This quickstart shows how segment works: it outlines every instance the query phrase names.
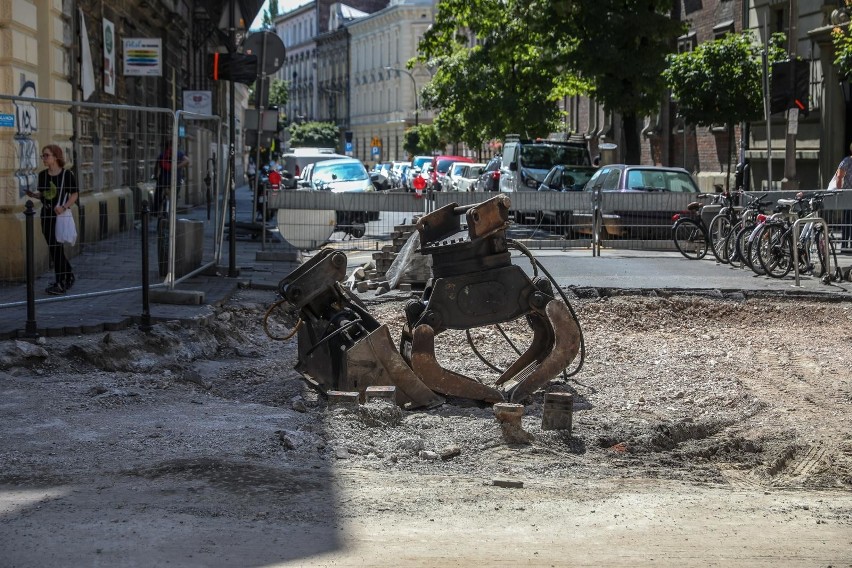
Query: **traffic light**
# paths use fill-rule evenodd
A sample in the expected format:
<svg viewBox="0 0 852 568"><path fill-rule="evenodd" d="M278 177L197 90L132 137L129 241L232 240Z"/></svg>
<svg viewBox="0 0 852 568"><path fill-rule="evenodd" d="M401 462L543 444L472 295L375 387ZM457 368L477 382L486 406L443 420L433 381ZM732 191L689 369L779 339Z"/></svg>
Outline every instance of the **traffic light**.
<svg viewBox="0 0 852 568"><path fill-rule="evenodd" d="M801 60L794 60L794 93L793 103L799 109L801 114L807 116L809 112L809 99L810 75L809 62Z"/></svg>
<svg viewBox="0 0 852 568"><path fill-rule="evenodd" d="M214 53L208 55L208 77L213 80L224 80L237 82L245 84L251 84L256 81L258 64L256 55L235 54L223 53Z"/></svg>
<svg viewBox="0 0 852 568"><path fill-rule="evenodd" d="M801 114L806 116L809 112L809 85L810 77L809 62L801 60L789 60L772 63L770 91L770 114L780 113L792 108L798 108Z"/></svg>

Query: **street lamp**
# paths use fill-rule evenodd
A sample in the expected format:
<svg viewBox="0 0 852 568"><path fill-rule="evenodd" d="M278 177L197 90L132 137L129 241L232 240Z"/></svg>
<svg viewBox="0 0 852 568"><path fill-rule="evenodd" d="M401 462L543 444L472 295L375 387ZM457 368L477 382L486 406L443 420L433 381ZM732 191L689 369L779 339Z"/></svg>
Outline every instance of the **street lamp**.
<svg viewBox="0 0 852 568"><path fill-rule="evenodd" d="M384 69L390 71L395 71L398 73L405 73L412 80L414 97L415 115L415 126L419 126L419 110L416 81L412 73L404 69L389 66L385 66Z"/></svg>

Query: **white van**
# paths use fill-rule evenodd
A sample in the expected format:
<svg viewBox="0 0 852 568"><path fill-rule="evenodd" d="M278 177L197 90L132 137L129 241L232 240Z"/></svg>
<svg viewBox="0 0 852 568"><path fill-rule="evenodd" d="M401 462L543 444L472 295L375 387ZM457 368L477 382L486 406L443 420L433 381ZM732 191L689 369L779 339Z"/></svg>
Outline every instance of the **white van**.
<svg viewBox="0 0 852 568"><path fill-rule="evenodd" d="M337 154L333 148L294 148L281 156L281 162L285 170L292 174L295 182L297 184L304 168L309 164L315 163L319 161L337 158L348 158L345 155Z"/></svg>

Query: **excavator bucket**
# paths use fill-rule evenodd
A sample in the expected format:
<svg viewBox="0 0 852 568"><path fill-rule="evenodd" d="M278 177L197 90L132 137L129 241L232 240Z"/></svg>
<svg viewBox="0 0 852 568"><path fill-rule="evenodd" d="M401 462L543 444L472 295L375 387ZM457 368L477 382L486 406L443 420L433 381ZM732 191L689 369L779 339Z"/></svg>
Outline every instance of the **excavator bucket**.
<svg viewBox="0 0 852 568"><path fill-rule="evenodd" d="M396 350L386 325L383 325L357 343L346 352L346 372L338 386L339 390L363 392L367 386L397 386L397 401L400 406L413 408L438 406L445 401L419 379Z"/></svg>

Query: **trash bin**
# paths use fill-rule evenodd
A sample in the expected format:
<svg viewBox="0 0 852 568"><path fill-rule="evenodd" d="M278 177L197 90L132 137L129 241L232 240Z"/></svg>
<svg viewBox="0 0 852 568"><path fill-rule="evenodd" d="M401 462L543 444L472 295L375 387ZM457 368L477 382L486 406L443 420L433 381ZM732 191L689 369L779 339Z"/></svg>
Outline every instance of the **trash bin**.
<svg viewBox="0 0 852 568"><path fill-rule="evenodd" d="M191 272L201 266L203 255L203 235L204 225L202 221L183 219L177 219L175 235L175 278L179 278ZM158 232L157 246L158 254L158 265L160 277L165 277L168 272L168 255L169 251L168 242L169 230L166 222Z"/></svg>

